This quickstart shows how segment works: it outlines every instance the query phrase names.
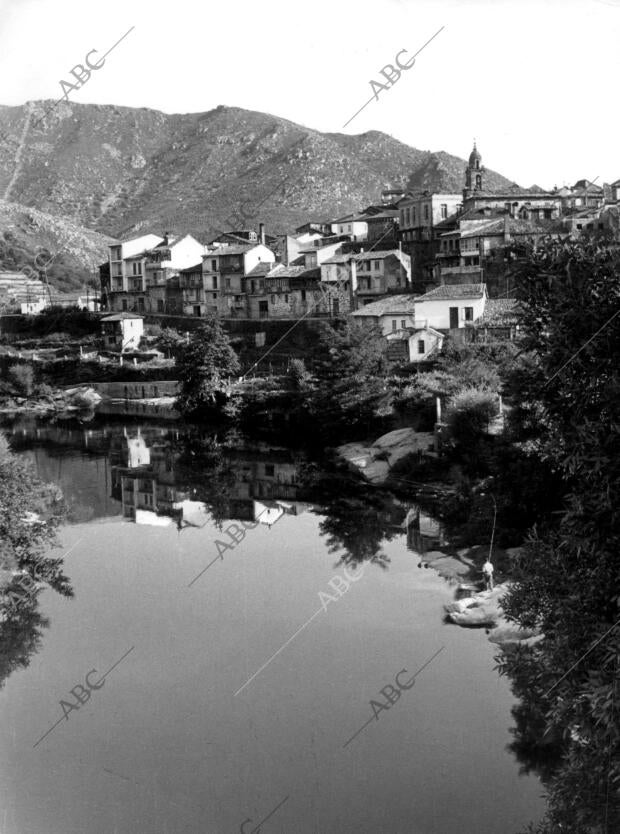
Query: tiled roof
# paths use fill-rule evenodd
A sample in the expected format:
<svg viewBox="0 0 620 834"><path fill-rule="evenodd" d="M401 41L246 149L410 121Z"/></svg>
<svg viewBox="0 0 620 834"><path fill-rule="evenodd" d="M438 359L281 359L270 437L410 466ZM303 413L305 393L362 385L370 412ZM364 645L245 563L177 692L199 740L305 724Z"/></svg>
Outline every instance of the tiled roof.
<svg viewBox="0 0 620 834"><path fill-rule="evenodd" d="M239 255L244 254L259 245L258 241L254 242L250 242L242 245L223 245L208 253L206 257L213 256Z"/></svg>
<svg viewBox="0 0 620 834"><path fill-rule="evenodd" d="M414 304L418 300L416 296L411 294L395 295L386 297L366 305L353 313L352 315L360 317L369 316L380 316L392 313L409 313L414 314Z"/></svg>
<svg viewBox="0 0 620 834"><path fill-rule="evenodd" d="M195 272L199 270L202 271L203 260L201 260L195 264L185 268L179 270L179 272L183 274Z"/></svg>
<svg viewBox="0 0 620 834"><path fill-rule="evenodd" d="M452 300L483 297L486 291L486 285L481 282L476 284L444 285L436 287L418 298L417 302L441 300Z"/></svg>
<svg viewBox="0 0 620 834"><path fill-rule="evenodd" d="M272 270L273 266L273 262L261 262L256 265L250 272L248 272L246 277L250 277L263 276L268 274Z"/></svg>
<svg viewBox="0 0 620 834"><path fill-rule="evenodd" d="M286 266L282 264L279 264L271 269L267 276L269 278L283 278L298 277L308 273L310 278L310 273L320 273L320 269L306 269L304 265L292 265Z"/></svg>
<svg viewBox="0 0 620 834"><path fill-rule="evenodd" d="M119 313L103 317L100 322L110 322L119 321L127 319L142 319L143 316L127 312Z"/></svg>
<svg viewBox="0 0 620 834"><path fill-rule="evenodd" d="M389 250L373 250L353 255L355 261L364 261L378 259L376 260L384 259L390 256L398 257L401 253L399 249L393 249Z"/></svg>
<svg viewBox="0 0 620 834"><path fill-rule="evenodd" d="M488 299L485 306L485 310L483 315L476 323L476 325L487 326L508 326L517 323L517 299L506 298L504 299Z"/></svg>

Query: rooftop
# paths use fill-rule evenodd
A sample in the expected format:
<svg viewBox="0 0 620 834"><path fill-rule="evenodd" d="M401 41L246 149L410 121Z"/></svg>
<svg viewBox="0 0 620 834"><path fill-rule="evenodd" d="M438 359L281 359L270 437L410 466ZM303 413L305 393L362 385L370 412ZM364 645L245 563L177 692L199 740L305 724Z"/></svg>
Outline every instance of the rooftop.
<svg viewBox="0 0 620 834"><path fill-rule="evenodd" d="M254 277L267 275L271 271L273 267L273 262L261 262L256 265L253 269L248 272L246 277Z"/></svg>
<svg viewBox="0 0 620 834"><path fill-rule="evenodd" d="M364 261L376 259L379 260L392 256L399 258L403 253L398 249L392 249L390 250L371 250L353 255L354 261Z"/></svg>
<svg viewBox="0 0 620 834"><path fill-rule="evenodd" d="M486 304L484 314L476 323L479 326L508 326L517 323L517 300L512 298L506 298L502 299L489 299Z"/></svg>
<svg viewBox="0 0 620 834"><path fill-rule="evenodd" d="M360 317L371 316L375 317L395 313L401 314L408 312L414 315L414 305L417 300L416 296L412 294L404 294L400 295L395 295L380 299L376 301L366 305L353 313L352 315Z"/></svg>
<svg viewBox="0 0 620 834"><path fill-rule="evenodd" d="M118 313L103 317L101 320L102 323L120 321L128 319L143 319L143 316L127 312Z"/></svg>
<svg viewBox="0 0 620 834"><path fill-rule="evenodd" d="M443 285L433 289L416 299L416 302L444 300L451 300L475 298L480 298L486 295L486 285L483 283L475 284Z"/></svg>

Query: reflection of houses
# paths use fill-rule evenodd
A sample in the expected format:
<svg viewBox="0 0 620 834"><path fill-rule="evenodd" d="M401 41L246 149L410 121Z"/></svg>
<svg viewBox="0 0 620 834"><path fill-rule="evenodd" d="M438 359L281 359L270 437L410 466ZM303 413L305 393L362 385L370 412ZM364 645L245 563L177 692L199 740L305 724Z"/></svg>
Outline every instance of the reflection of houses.
<svg viewBox="0 0 620 834"><path fill-rule="evenodd" d="M407 548L419 554L423 554L441 547L447 543L440 522L435 519L424 512L418 507L412 507L407 514L405 523L407 532Z"/></svg>
<svg viewBox="0 0 620 834"><path fill-rule="evenodd" d="M230 464L237 477L234 488L234 495L230 501L229 512L232 519L254 521L271 526L285 514L296 515L304 511L307 505L302 502L298 502L297 465L289 460L278 460L274 451L269 460L262 459L250 460L246 458L232 458Z"/></svg>
<svg viewBox="0 0 620 834"><path fill-rule="evenodd" d="M185 505L189 497L186 493L177 489L174 482L174 456L165 441L147 443L139 428L135 436L131 436L125 433L121 447L116 454L117 465L112 467L112 494L121 501L123 516L138 523L164 526L175 520L178 526L182 526ZM187 509L195 513L195 507L187 505Z"/></svg>
<svg viewBox="0 0 620 834"><path fill-rule="evenodd" d="M165 436L149 439L138 429L134 436L125 432L120 448L115 450L112 470L112 496L121 501L123 517L140 524L163 526L175 522L179 530L188 527L203 527L212 517L205 503L192 499L190 488L184 489L179 483L175 468L180 452L170 450ZM297 500L297 466L289 460L277 458L277 452L272 452L276 459L249 459L234 455L227 462L235 477L231 494L226 503L224 516L232 520L256 521L269 525L273 524L285 514L298 514L307 507Z"/></svg>

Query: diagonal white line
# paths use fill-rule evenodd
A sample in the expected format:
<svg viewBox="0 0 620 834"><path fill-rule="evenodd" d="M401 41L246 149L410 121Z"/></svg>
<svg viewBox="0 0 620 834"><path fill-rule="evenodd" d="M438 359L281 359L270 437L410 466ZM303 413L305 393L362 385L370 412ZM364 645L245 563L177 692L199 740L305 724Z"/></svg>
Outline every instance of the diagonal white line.
<svg viewBox="0 0 620 834"><path fill-rule="evenodd" d="M243 686L234 693L234 697L246 688L253 679L264 670L279 653L283 651L298 634L320 613L326 609L320 607L281 647L249 678Z"/></svg>
<svg viewBox="0 0 620 834"><path fill-rule="evenodd" d="M343 129L364 110L366 106L374 100L377 96L373 95L343 126ZM412 61L446 26L442 26L412 57Z"/></svg>
<svg viewBox="0 0 620 834"><path fill-rule="evenodd" d="M556 377L588 346L620 313L620 308L570 357L553 375L545 384L543 387L547 387L555 377Z"/></svg>
<svg viewBox="0 0 620 834"><path fill-rule="evenodd" d="M544 698L566 678L582 661L614 628L620 624L620 618L600 637L595 641L592 645L569 669L557 682L544 693L542 697Z"/></svg>

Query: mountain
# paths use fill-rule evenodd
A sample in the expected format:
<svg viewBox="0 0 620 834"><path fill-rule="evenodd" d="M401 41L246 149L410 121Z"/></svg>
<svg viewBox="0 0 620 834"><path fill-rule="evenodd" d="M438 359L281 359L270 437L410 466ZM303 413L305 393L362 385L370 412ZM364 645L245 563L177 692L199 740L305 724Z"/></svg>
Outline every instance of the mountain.
<svg viewBox="0 0 620 834"><path fill-rule="evenodd" d="M150 109L62 102L41 122L49 102L38 101L15 107L0 107L0 196L116 237L138 232L189 231L204 240L218 230L265 221L268 232L284 232L308 220L333 218L378 201L383 187L425 188L461 192L466 161L445 153L416 150L376 130L355 136L336 133L322 133L268 114L221 106L208 112L170 115ZM488 188L505 188L513 183L489 170L486 179ZM241 209L243 222L230 214Z"/></svg>
<svg viewBox="0 0 620 834"><path fill-rule="evenodd" d="M0 271L20 271L24 269L27 276L34 278L39 268L45 267L49 284L62 292L80 289L86 284L99 287L98 275L94 271L99 264L107 258L107 248L113 239L92 230L84 228L65 218L54 216L19 204L0 201Z"/></svg>

